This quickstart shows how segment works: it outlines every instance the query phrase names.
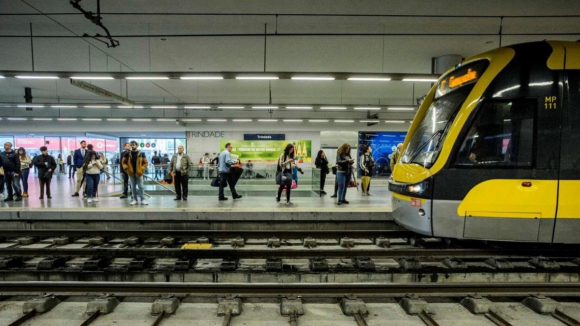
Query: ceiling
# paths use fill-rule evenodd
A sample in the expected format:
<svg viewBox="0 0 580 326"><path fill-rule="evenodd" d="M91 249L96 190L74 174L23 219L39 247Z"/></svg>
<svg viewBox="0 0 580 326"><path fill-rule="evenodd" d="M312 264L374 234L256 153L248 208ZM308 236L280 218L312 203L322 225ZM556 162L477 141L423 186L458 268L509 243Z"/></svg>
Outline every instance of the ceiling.
<svg viewBox="0 0 580 326"><path fill-rule="evenodd" d="M468 57L503 45L548 39L580 40L580 1L551 0L479 1L439 1L407 0L403 1L301 0L273 1L264 0L194 1L173 0L169 1L144 0L134 1L101 0L103 23L120 43L119 47L111 48L91 38L78 38L84 34L92 35L105 32L87 20L65 0L0 1L0 71L33 71L118 72L234 72L385 73L428 74L432 73L432 58L452 54ZM299 81L290 80L256 81L225 80L209 81L164 80L160 81L130 81L122 80L92 81L95 85L144 104L176 103L319 104L388 105L415 105L415 99L427 93L432 84L407 82ZM24 87L31 87L35 103L97 103L113 102L70 85L69 79L41 80L0 79L0 103L23 103ZM85 10L96 11L96 0L83 0L80 4ZM235 117L244 113L230 111L220 116ZM414 113L410 112L396 117L411 119ZM14 111L0 109L0 114L14 115ZM381 112L381 119L393 118L388 112ZM330 113L316 112L321 117L328 117ZM99 116L98 110L87 116Z"/></svg>

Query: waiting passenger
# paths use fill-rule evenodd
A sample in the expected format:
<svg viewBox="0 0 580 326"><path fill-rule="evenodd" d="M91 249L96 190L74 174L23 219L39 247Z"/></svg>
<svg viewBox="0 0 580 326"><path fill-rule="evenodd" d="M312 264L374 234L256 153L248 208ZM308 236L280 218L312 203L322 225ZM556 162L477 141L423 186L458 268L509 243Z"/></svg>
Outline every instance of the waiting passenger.
<svg viewBox="0 0 580 326"><path fill-rule="evenodd" d="M209 155L209 153L205 153L203 157L201 159L201 163L203 167L203 179L205 180L209 180L210 176L210 169L211 159Z"/></svg>
<svg viewBox="0 0 580 326"><path fill-rule="evenodd" d="M394 171L395 165L397 164L402 153L403 144L401 143L400 142L397 146L397 149L391 154L390 163L391 175Z"/></svg>
<svg viewBox="0 0 580 326"><path fill-rule="evenodd" d="M352 159L350 155L351 147L349 144L345 143L337 150L337 156L336 161L338 172L337 170L338 193L338 198L337 205L348 204L350 203L346 199L347 188L351 178L351 168L354 163L354 159Z"/></svg>
<svg viewBox="0 0 580 326"><path fill-rule="evenodd" d="M292 177L290 181L288 178L292 175L292 171L295 166L294 161L295 152L295 148L293 144L288 144L279 158L278 163L280 175L279 186L278 193L276 199L277 203L279 203L282 192L286 187L286 193L287 205L294 205L290 200L291 195Z"/></svg>
<svg viewBox="0 0 580 326"><path fill-rule="evenodd" d="M21 166L21 170L20 179L22 183L22 197L26 198L27 196L28 198L28 178L30 170L30 166L32 165L32 161L31 157L27 154L25 148L21 147L17 150Z"/></svg>
<svg viewBox="0 0 580 326"><path fill-rule="evenodd" d="M55 159L50 155L48 153L46 145L40 148L41 154L36 157L34 164L37 168L40 187L40 195L39 199L44 199L45 187L46 189L46 195L47 199L51 199L51 192L50 185L52 177L53 172L57 166Z"/></svg>
<svg viewBox="0 0 580 326"><path fill-rule="evenodd" d="M76 167L77 171L77 179L76 190L74 194L71 196L76 197L80 196L79 195L79 192L82 185L81 183L83 178L84 171L82 169L83 163L86 156L87 148L87 144L85 140L80 141L81 148L75 150L73 159L75 167ZM86 183L85 186L85 191L83 192L86 192Z"/></svg>
<svg viewBox="0 0 580 326"><path fill-rule="evenodd" d="M169 167L169 171L173 173L174 177L174 181L176 194L176 198L173 200L182 200L187 201L188 191L189 170L193 168L193 163L188 155L184 153L184 145L179 145L177 154L173 156Z"/></svg>
<svg viewBox="0 0 580 326"><path fill-rule="evenodd" d="M320 169L320 193L324 195L327 194L324 190L326 178L327 174L329 174L328 159L327 161L326 155L323 150L319 150L319 151L315 160L315 164L316 168Z"/></svg>
<svg viewBox="0 0 580 326"><path fill-rule="evenodd" d="M374 160L371 154L371 147L368 145L363 145L363 154L359 159L359 164L362 171L362 175L361 179L362 183L362 195L372 196L369 191L370 187L370 183L374 166L375 165Z"/></svg>
<svg viewBox="0 0 580 326"><path fill-rule="evenodd" d="M21 166L20 161L18 155L12 148L12 143L6 142L4 145L5 152L0 153L0 164L4 169L4 177L5 183L8 193L8 197L3 200L6 201L22 201L20 182Z"/></svg>
<svg viewBox="0 0 580 326"><path fill-rule="evenodd" d="M141 153L138 149L138 143L134 140L130 142L131 150L125 153L122 161L122 165L129 178L131 185L132 199L130 205L137 205L140 198L142 205L148 205L148 203L145 199L143 185L143 175L148 165L148 161L144 153ZM137 193L137 188L139 188L139 193Z"/></svg>
<svg viewBox="0 0 580 326"><path fill-rule="evenodd" d="M120 166L120 171L122 176L123 182L123 192L121 196L119 198L124 199L128 197L129 187L129 176L123 167L122 162L122 160ZM121 154L122 158L127 154L130 152L131 148L130 144L126 143L124 145L125 151Z"/></svg>
<svg viewBox="0 0 580 326"><path fill-rule="evenodd" d="M100 175L103 168L101 161L97 158L98 156L96 152L92 151L88 151L87 155L83 163L83 169L85 172L85 176L87 187L87 194L88 198L87 202L92 203L93 201L98 202L98 198L96 197L99 183L100 181Z"/></svg>
<svg viewBox="0 0 580 326"><path fill-rule="evenodd" d="M68 176L69 180L72 176L74 179L74 160L73 162L74 151L71 151L69 155L67 157L66 163L68 166Z"/></svg>
<svg viewBox="0 0 580 326"><path fill-rule="evenodd" d="M248 160L248 162L246 164L245 176L243 177L252 179L253 177L253 164L251 160Z"/></svg>

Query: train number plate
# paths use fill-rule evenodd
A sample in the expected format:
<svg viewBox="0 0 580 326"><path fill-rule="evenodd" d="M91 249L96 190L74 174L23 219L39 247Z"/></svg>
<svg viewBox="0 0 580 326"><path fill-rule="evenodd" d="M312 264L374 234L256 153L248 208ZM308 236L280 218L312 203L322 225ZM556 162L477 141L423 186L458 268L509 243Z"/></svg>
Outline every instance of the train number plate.
<svg viewBox="0 0 580 326"><path fill-rule="evenodd" d="M411 198L411 206L419 208L421 208L422 204L421 205L421 200L416 198Z"/></svg>

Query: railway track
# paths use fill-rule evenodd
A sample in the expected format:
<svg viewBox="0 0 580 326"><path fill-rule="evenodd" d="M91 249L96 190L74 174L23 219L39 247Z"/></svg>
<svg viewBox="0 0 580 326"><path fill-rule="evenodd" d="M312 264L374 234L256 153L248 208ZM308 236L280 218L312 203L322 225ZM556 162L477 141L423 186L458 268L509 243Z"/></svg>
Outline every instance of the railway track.
<svg viewBox="0 0 580 326"><path fill-rule="evenodd" d="M377 283L373 284L252 284L167 284L143 283L139 284L117 283L36 282L20 283L5 282L0 293L0 322L5 321L5 325L42 324L58 315L58 321L73 325L107 325L130 321L142 325L182 325L188 321L204 325L316 325L320 324L345 325L445 325L451 323L465 325L580 325L580 284L516 284L510 283L480 284L432 284L426 285Z"/></svg>

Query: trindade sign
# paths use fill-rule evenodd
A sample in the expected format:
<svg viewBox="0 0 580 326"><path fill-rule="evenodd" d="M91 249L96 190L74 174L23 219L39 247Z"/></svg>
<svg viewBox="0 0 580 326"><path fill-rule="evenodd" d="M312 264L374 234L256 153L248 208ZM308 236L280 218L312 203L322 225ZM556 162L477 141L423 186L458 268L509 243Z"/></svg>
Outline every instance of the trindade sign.
<svg viewBox="0 0 580 326"><path fill-rule="evenodd" d="M189 131L191 132L187 132L188 136L188 137L195 138L225 138L225 131Z"/></svg>

